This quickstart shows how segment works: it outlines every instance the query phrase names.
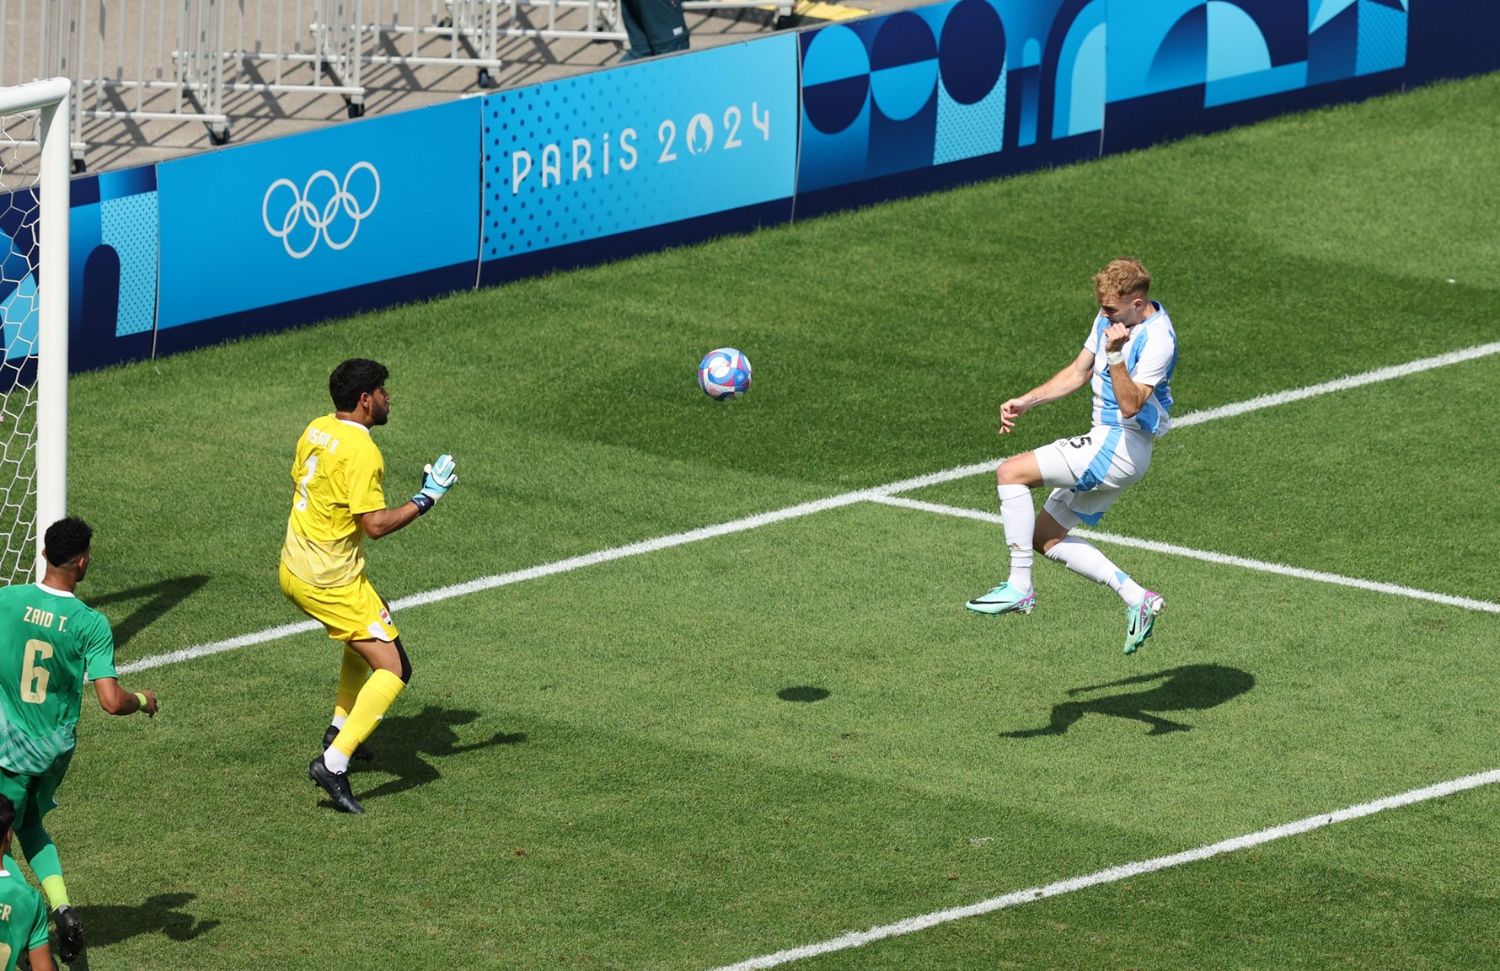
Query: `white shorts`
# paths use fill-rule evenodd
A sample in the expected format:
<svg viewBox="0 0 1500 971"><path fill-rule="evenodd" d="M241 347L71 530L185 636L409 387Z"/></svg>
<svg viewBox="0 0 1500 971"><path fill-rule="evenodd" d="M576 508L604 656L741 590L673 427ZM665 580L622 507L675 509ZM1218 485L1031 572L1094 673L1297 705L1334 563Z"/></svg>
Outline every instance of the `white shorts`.
<svg viewBox="0 0 1500 971"><path fill-rule="evenodd" d="M1154 439L1151 433L1111 426L1093 428L1087 435L1061 439L1034 451L1044 484L1055 487L1043 509L1064 528L1071 529L1082 523L1095 526L1127 486L1143 477L1150 464Z"/></svg>

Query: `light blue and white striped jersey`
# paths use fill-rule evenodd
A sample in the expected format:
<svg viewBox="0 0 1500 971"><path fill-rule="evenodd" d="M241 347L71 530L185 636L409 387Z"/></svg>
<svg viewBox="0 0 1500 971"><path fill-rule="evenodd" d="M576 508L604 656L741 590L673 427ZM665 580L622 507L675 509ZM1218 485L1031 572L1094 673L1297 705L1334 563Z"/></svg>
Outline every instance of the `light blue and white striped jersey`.
<svg viewBox="0 0 1500 971"><path fill-rule="evenodd" d="M1102 312L1095 317L1084 347L1096 356L1091 383L1093 395L1093 426L1113 426L1147 431L1158 437L1170 429L1170 410L1173 404L1170 382L1177 361L1177 341L1170 317L1160 303L1152 301L1156 311L1133 329L1122 348L1127 370L1135 383L1154 386L1154 390L1138 414L1129 418L1122 417L1109 375L1102 334L1110 324Z"/></svg>

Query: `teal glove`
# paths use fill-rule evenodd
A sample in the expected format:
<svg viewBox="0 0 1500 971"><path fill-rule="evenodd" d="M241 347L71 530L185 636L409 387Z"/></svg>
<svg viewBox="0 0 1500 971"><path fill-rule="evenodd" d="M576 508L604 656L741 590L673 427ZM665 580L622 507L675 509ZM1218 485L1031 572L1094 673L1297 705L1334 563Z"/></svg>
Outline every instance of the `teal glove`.
<svg viewBox="0 0 1500 971"><path fill-rule="evenodd" d="M419 513L426 513L457 481L456 464L452 456L446 453L441 455L432 463L424 467L425 476L421 488L410 500L419 507Z"/></svg>

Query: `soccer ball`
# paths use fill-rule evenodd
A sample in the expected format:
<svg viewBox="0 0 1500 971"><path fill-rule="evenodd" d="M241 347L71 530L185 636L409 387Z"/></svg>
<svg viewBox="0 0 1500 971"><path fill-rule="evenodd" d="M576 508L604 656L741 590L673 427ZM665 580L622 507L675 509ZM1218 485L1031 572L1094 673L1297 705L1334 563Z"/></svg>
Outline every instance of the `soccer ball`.
<svg viewBox="0 0 1500 971"><path fill-rule="evenodd" d="M717 400L726 400L742 396L747 392L751 382L751 365L745 355L735 348L725 347L710 351L700 362L698 370L698 383L704 393Z"/></svg>

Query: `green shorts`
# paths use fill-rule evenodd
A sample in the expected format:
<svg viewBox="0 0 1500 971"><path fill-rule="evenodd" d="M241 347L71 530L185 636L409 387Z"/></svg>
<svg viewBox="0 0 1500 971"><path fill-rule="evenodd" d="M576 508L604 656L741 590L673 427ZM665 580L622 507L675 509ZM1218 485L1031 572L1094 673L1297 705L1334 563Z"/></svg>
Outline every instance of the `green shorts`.
<svg viewBox="0 0 1500 971"><path fill-rule="evenodd" d="M10 798L16 813L14 828L18 831L25 820L34 820L38 822L57 805L54 796L64 777L73 755L72 749L54 760L46 770L36 775L17 774L0 766L0 794Z"/></svg>

